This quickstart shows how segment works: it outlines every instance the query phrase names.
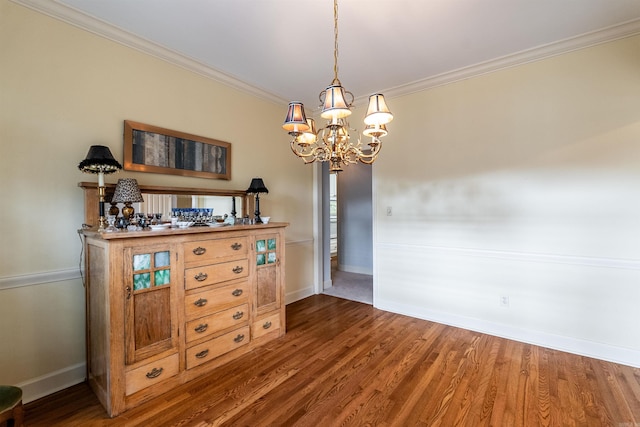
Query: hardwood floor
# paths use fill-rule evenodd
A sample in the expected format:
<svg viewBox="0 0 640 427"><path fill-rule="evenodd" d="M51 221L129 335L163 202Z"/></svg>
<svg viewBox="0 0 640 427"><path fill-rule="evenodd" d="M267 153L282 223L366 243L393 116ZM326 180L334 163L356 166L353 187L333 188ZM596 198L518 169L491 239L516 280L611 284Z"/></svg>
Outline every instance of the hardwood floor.
<svg viewBox="0 0 640 427"><path fill-rule="evenodd" d="M26 405L25 426L32 426L269 426L334 426L353 425L386 426L589 426L640 427L640 369L610 363L516 342L381 311L368 305L324 295L317 295L287 306L287 336L240 358L196 382L179 387L116 418L110 420L86 384L81 384Z"/></svg>

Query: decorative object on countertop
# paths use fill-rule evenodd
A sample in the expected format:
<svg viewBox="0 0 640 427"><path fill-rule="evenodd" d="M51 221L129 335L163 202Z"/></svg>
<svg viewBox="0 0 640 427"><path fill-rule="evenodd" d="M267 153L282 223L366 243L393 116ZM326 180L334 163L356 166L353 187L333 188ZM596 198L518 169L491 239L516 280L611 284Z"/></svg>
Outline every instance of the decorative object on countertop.
<svg viewBox="0 0 640 427"><path fill-rule="evenodd" d="M213 208L173 208L171 215L177 218L177 222L188 222L192 224L188 226L206 226L213 221L215 221L213 215ZM180 228L186 228L185 226Z"/></svg>
<svg viewBox="0 0 640 427"><path fill-rule="evenodd" d="M320 93L321 117L329 120L326 126L317 131L314 120L306 117L303 103L296 101L290 102L283 127L292 137L290 144L292 151L306 163L330 161L331 172L338 172L342 170L342 166L358 162L372 164L376 159L381 147L380 138L387 135L386 124L392 121L393 117L382 94L374 94L369 97L368 109L364 121L366 126L363 132L365 136L372 137L367 147L363 147L360 137L352 139L349 134L349 124L346 119L351 113L351 108L354 98L352 93L344 90L338 78L338 9L337 0L334 0L334 78L330 86ZM351 96L351 102L345 101L345 93Z"/></svg>
<svg viewBox="0 0 640 427"><path fill-rule="evenodd" d="M119 203L123 203L126 205L122 209L122 216L129 222L135 211L131 204L139 202L144 202L144 200L138 186L136 179L130 178L123 178L118 180L112 199L112 202Z"/></svg>
<svg viewBox="0 0 640 427"><path fill-rule="evenodd" d="M105 190L104 175L114 173L122 169L122 165L116 161L108 147L101 145L92 145L89 150L86 158L79 163L78 167L82 172L89 173L98 174L99 206L99 220L98 231L104 231L106 223L104 205Z"/></svg>
<svg viewBox="0 0 640 427"><path fill-rule="evenodd" d="M259 196L260 193L268 193L268 190L265 185L261 178L253 178L249 187L246 192L249 194L255 194L255 211L254 213L255 217L254 222L257 224L263 223L260 217Z"/></svg>

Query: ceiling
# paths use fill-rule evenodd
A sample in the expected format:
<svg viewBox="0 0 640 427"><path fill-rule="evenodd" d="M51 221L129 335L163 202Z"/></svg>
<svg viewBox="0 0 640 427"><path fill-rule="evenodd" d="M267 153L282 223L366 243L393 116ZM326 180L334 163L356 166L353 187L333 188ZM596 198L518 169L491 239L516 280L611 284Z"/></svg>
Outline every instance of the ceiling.
<svg viewBox="0 0 640 427"><path fill-rule="evenodd" d="M344 87L355 95L357 102L372 93L383 92L388 98L618 38L640 33L640 0L339 0L339 77ZM331 0L13 0L19 3L83 28L275 102L285 104L290 100L304 101L308 111L318 106L318 94L333 80L333 6Z"/></svg>

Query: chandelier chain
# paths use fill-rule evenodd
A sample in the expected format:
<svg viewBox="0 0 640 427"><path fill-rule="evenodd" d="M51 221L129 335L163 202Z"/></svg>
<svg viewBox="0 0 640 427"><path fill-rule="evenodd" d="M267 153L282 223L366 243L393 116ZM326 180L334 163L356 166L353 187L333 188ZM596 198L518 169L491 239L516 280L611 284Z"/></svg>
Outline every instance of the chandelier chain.
<svg viewBox="0 0 640 427"><path fill-rule="evenodd" d="M337 0L334 0L334 82L339 84L338 73L338 4Z"/></svg>

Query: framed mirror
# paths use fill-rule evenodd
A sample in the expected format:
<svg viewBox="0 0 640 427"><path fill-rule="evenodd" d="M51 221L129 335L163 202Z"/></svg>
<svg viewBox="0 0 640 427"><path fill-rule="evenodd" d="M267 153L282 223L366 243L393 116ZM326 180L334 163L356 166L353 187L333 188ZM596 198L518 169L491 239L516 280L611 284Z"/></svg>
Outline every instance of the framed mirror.
<svg viewBox="0 0 640 427"><path fill-rule="evenodd" d="M243 217L253 210L253 198L247 195L245 190L229 190L140 185L138 185L145 201L134 205L136 212L170 214L172 208L214 208L214 215L230 215L235 199L236 217ZM99 196L97 182L81 182L77 185L84 190L84 224L91 227L97 226L99 217ZM115 184L105 184L105 192L106 207L107 211L115 188Z"/></svg>

